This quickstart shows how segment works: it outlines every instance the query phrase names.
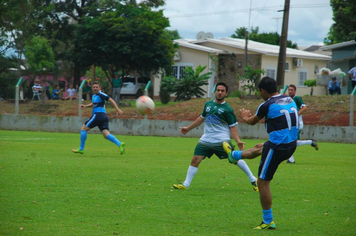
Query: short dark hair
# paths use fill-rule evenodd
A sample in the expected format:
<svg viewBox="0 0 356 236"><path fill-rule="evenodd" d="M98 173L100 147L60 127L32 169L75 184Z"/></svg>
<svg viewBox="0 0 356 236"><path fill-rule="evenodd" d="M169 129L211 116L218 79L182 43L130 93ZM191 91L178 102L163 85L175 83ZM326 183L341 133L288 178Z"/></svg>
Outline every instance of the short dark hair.
<svg viewBox="0 0 356 236"><path fill-rule="evenodd" d="M293 84L291 84L287 87L293 87L295 91L297 89L295 85Z"/></svg>
<svg viewBox="0 0 356 236"><path fill-rule="evenodd" d="M228 85L224 82L218 82L215 87L215 88L220 85L224 86L226 88L226 92L228 92Z"/></svg>
<svg viewBox="0 0 356 236"><path fill-rule="evenodd" d="M258 84L258 87L260 91L263 89L268 93L270 94L278 92L277 91L277 85L276 81L272 78L266 76L265 78L264 76Z"/></svg>
<svg viewBox="0 0 356 236"><path fill-rule="evenodd" d="M92 85L97 84L100 86L100 83L98 81L94 81L93 80Z"/></svg>

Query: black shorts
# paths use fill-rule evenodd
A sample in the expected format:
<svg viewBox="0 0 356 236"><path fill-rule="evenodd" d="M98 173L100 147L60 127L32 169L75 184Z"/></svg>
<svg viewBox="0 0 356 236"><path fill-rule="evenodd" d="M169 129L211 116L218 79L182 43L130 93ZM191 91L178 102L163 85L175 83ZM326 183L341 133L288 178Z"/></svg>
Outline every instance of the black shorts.
<svg viewBox="0 0 356 236"><path fill-rule="evenodd" d="M106 113L96 113L91 116L85 123L86 126L91 129L97 126L101 130L99 131L103 131L105 129L109 130L109 121L108 117Z"/></svg>
<svg viewBox="0 0 356 236"><path fill-rule="evenodd" d="M281 149L277 146L277 147L273 144L268 141L264 143L258 175L260 179L267 180L269 181L272 180L275 173L280 163L290 158L296 149L296 142L287 146L286 147Z"/></svg>

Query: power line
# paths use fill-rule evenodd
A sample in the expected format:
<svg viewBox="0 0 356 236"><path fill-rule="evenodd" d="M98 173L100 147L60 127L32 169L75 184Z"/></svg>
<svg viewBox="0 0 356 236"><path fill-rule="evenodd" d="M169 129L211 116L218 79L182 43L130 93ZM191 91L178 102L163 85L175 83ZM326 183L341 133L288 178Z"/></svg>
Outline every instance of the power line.
<svg viewBox="0 0 356 236"><path fill-rule="evenodd" d="M248 9L231 10L225 11L206 12L204 13L191 13L187 14L171 15L165 16L171 18L191 17L205 16L212 15L230 14L237 13L241 13L250 11L249 7ZM326 4L297 4L289 7L292 8L313 8L330 7L330 5ZM281 5L277 6L263 7L255 8L250 9L253 11L274 11L278 10L283 9L283 8L284 7Z"/></svg>

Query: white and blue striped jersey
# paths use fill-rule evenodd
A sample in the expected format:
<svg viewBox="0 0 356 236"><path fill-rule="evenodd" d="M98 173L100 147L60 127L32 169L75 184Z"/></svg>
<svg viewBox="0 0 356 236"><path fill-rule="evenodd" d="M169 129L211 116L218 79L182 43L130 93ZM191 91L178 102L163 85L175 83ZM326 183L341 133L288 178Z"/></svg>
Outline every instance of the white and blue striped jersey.
<svg viewBox="0 0 356 236"><path fill-rule="evenodd" d="M298 113L296 105L292 98L286 95L277 95L271 97L259 106L256 112L256 114L260 119L265 118L265 124L267 132L269 135L269 141L276 145L279 145L295 143L297 139L299 130L298 123Z"/></svg>
<svg viewBox="0 0 356 236"><path fill-rule="evenodd" d="M93 108L93 114L98 113L106 113L105 105L105 101L107 101L111 98L108 95L100 91L96 94L93 94L92 98Z"/></svg>

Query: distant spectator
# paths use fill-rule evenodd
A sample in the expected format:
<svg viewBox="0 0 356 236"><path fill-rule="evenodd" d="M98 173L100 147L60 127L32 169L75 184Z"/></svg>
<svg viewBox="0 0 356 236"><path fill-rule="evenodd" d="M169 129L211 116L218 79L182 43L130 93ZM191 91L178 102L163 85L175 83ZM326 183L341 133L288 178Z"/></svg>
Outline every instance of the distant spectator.
<svg viewBox="0 0 356 236"><path fill-rule="evenodd" d="M39 80L37 79L36 79L32 88L33 88L33 91L37 91L40 95L42 93L42 89L43 89L41 84Z"/></svg>
<svg viewBox="0 0 356 236"><path fill-rule="evenodd" d="M83 88L82 91L82 99L85 100L90 100L91 90L92 90L90 86L86 83L85 83Z"/></svg>
<svg viewBox="0 0 356 236"><path fill-rule="evenodd" d="M77 99L77 94L76 90L77 91L73 86L71 83L70 88L67 89L68 95L65 99L67 100L71 100L75 99L73 100Z"/></svg>
<svg viewBox="0 0 356 236"><path fill-rule="evenodd" d="M114 78L112 79L113 87L113 93L112 97L119 106L120 101L120 97L122 85L122 81L121 76L119 79L119 74L118 72L114 72Z"/></svg>
<svg viewBox="0 0 356 236"><path fill-rule="evenodd" d="M32 88L33 96L32 100L34 100L34 99L36 96L38 100L41 100L41 97L40 99L42 92L43 89L41 84L39 80L37 79L36 78L34 84Z"/></svg>
<svg viewBox="0 0 356 236"><path fill-rule="evenodd" d="M51 95L49 90L49 86L46 86L46 96L49 101L51 99Z"/></svg>
<svg viewBox="0 0 356 236"><path fill-rule="evenodd" d="M332 95L337 92L337 94L341 94L341 90L339 82L336 79L336 77L332 77L332 79L329 83L329 94Z"/></svg>
<svg viewBox="0 0 356 236"><path fill-rule="evenodd" d="M356 85L356 60L355 62L355 67L351 68L349 72L348 70L349 77L350 75L352 82L352 88L353 90Z"/></svg>
<svg viewBox="0 0 356 236"><path fill-rule="evenodd" d="M60 95L60 93L64 90L60 89L59 85L56 85L54 91L53 89L52 98L54 100L60 100L62 99Z"/></svg>

